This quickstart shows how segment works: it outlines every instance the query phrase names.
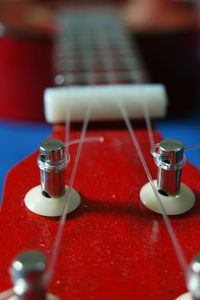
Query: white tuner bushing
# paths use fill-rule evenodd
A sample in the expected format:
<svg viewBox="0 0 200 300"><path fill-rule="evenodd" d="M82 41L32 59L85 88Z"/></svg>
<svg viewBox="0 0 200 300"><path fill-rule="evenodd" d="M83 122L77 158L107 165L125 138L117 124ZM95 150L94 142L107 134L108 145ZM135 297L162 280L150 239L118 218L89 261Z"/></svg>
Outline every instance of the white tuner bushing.
<svg viewBox="0 0 200 300"><path fill-rule="evenodd" d="M167 215L177 215L182 214L188 211L194 206L195 202L195 196L193 192L189 187L182 183L180 187L180 191L178 195L174 196L166 196L159 193L159 197L162 203L164 208ZM150 183L149 182L144 185L140 191L140 198L143 204L148 208L153 211L158 213L162 213L160 204L156 198L155 194ZM154 180L154 184L157 189L157 180Z"/></svg>
<svg viewBox="0 0 200 300"><path fill-rule="evenodd" d="M41 186L39 185L30 190L26 195L24 200L25 202L26 207L31 211L35 213L43 216L52 217L58 217L62 215L65 205L65 201L66 193L68 189L68 186L65 186L65 191L66 191L64 195L60 197L46 197L46 196L42 194ZM78 192L74 189L72 189L71 196L69 200L68 214L69 213L70 213L77 209L80 204L81 200L81 198Z"/></svg>
<svg viewBox="0 0 200 300"><path fill-rule="evenodd" d="M190 292L187 292L181 295L177 298L174 300L193 300L192 296Z"/></svg>

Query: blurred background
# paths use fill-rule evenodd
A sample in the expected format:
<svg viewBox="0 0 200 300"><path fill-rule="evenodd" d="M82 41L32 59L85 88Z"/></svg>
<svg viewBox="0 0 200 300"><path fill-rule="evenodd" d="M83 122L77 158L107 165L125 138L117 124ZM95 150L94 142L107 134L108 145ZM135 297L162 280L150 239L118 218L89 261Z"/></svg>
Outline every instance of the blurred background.
<svg viewBox="0 0 200 300"><path fill-rule="evenodd" d="M0 5L0 135L1 139L0 156L0 199L6 172L14 165L37 148L41 140L51 133L51 126L45 123L43 111L43 92L45 88L53 85L54 72L52 63L53 41L59 29L57 25L56 16L57 9L66 8L78 5L78 1L65 1L1 0ZM152 82L164 83L170 100L167 119L156 121L156 125L165 138L177 138L187 146L200 142L200 107L199 103L200 57L199 28L200 19L198 11L199 1L149 0L117 0L115 1L95 1L95 4L114 6L119 12L123 21L129 32L131 38L136 39L139 50L150 76ZM200 168L199 149L188 152L188 159ZM94 5L94 1L79 1L82 6Z"/></svg>

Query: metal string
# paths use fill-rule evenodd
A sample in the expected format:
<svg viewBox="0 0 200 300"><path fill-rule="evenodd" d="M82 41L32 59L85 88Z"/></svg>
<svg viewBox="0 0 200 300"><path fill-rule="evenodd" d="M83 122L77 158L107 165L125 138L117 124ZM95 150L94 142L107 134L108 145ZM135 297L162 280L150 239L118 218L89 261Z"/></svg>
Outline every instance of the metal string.
<svg viewBox="0 0 200 300"><path fill-rule="evenodd" d="M65 197L66 204L65 205L64 210L59 222L58 229L55 239L52 254L50 259L49 266L46 272L44 278L46 286L47 285L49 284L52 278L58 256L61 243L62 236L67 215L69 207L69 203L71 196L75 178L81 153L82 148L85 141L94 141L94 138L85 138L88 125L91 112L91 104L86 110L82 128L79 142L72 171L69 182L68 190L67 191ZM75 141L71 142L69 140L69 134L70 122L69 117L70 115L68 111L67 117L66 124L68 128L66 128L66 141L67 147ZM93 85L95 81L95 76L90 71L90 75L88 78L90 85ZM84 59L83 63L85 68L88 68L88 61ZM96 139L102 141L102 137Z"/></svg>

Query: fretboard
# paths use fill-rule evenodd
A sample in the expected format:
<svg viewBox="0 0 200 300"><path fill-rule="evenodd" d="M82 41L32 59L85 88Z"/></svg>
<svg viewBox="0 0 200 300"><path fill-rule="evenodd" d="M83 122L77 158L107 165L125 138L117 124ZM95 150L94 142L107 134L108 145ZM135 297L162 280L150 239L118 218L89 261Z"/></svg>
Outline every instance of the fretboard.
<svg viewBox="0 0 200 300"><path fill-rule="evenodd" d="M101 10L87 9L88 10L78 9L60 13L58 17L60 25L60 32L56 38L55 43L55 50L54 63L56 76L55 77L55 83L59 85L88 85L112 83L142 83L147 82L147 74L142 61L138 52L136 44L131 37L131 43L128 33L123 24L118 14L110 10Z"/></svg>

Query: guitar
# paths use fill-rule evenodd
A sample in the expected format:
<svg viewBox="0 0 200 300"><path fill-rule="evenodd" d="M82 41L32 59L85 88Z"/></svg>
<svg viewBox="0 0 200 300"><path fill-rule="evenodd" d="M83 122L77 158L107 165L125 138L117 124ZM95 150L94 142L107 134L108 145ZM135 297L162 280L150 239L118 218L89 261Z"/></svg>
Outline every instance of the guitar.
<svg viewBox="0 0 200 300"><path fill-rule="evenodd" d="M61 299L174 299L186 290L183 271L180 266L171 241L161 216L147 209L140 200L140 190L147 183L147 178L129 133L123 122L107 122L89 124L87 137L104 137L104 143L93 142L85 144L81 152L80 160L73 187L81 194L81 204L71 215L67 215L58 257L48 290ZM36 249L41 251L51 258L55 250L53 246L59 223L59 219L46 217L35 214L27 209L23 200L29 190L40 183L40 175L36 161L38 156L36 152L16 166L10 172L5 185L1 215L2 230L0 235L2 260L0 264L1 276L0 287L2 291L10 288L11 284L8 272L9 266L18 252L29 249ZM171 224L181 246L186 259L189 263L200 248L196 237L198 233L199 187L200 172L190 164L186 162L181 180L194 191L197 200L195 205L188 213L170 218ZM153 178L156 178L157 168L152 158L148 133L145 124L134 122L134 131ZM62 108L55 114L56 118L51 137L65 141L66 129L62 123ZM67 167L65 182L69 183L76 155L76 148L71 146L70 151L71 160ZM70 134L70 140L80 139L80 125L73 125ZM155 144L160 143L161 137L154 127L152 133ZM63 75L57 78L61 84L68 83L67 78ZM81 114L72 112L70 116L76 118ZM114 85L111 90L121 93L118 86L116 90ZM85 136L82 129L81 138L83 144ZM50 108L46 108L47 118L53 114L48 114ZM98 94L91 94L96 100ZM85 93L84 87L80 93ZM123 108L127 108L125 102ZM102 93L101 89L97 92Z"/></svg>

